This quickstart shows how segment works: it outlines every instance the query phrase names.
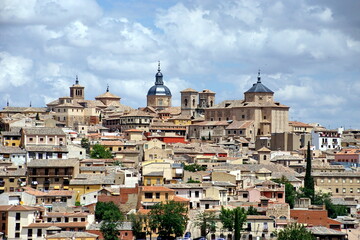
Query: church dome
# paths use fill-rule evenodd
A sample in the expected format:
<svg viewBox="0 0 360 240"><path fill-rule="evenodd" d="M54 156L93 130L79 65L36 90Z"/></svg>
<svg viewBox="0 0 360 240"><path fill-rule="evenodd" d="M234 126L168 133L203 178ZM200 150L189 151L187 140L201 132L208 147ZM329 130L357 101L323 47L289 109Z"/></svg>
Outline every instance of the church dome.
<svg viewBox="0 0 360 240"><path fill-rule="evenodd" d="M272 91L264 85L261 82L260 72L259 70L257 83L253 84L253 86L247 91L245 92L248 93L273 93L273 91Z"/></svg>
<svg viewBox="0 0 360 240"><path fill-rule="evenodd" d="M155 95L156 96L172 96L171 93L170 89L166 86L164 85L163 80L163 76L160 69L160 63L159 61L158 70L158 71L155 76L155 85L150 88L148 92L147 96L151 96Z"/></svg>

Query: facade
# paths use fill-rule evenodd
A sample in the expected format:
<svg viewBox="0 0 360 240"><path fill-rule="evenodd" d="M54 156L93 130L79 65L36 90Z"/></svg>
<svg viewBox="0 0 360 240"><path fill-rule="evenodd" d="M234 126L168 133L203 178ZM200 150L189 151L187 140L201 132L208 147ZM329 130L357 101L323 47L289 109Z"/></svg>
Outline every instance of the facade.
<svg viewBox="0 0 360 240"><path fill-rule="evenodd" d="M200 92L190 88L188 88L182 91L181 92L181 113L184 115L190 116L194 118L199 117L204 115L204 109L209 107L213 107L215 104L215 95L216 93L210 90L204 90Z"/></svg>
<svg viewBox="0 0 360 240"><path fill-rule="evenodd" d="M163 75L161 72L160 67L160 63L159 61L158 67L158 71L155 76L155 85L150 88L147 94L147 105L148 107L152 107L156 109L161 109L159 110L169 107L171 107L172 95L170 89L166 86L164 84L163 79Z"/></svg>
<svg viewBox="0 0 360 240"><path fill-rule="evenodd" d="M312 145L316 148L314 149L324 151L329 150L337 150L341 149L341 133L337 130L313 130L311 134L312 136Z"/></svg>
<svg viewBox="0 0 360 240"><path fill-rule="evenodd" d="M245 120L254 121L255 136L262 135L268 136L272 133L284 132L288 131L288 115L289 107L286 106L274 101L274 92L273 92L261 83L260 73L259 71L258 81L249 90L244 93L245 100L226 100L215 106L205 109L205 121L226 121L230 120L245 121Z"/></svg>

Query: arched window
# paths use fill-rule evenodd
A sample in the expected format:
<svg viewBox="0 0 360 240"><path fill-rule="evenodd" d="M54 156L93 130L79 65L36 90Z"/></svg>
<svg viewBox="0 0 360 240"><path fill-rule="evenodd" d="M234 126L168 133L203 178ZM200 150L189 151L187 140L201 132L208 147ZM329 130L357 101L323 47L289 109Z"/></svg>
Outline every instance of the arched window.
<svg viewBox="0 0 360 240"><path fill-rule="evenodd" d="M185 107L187 107L188 103L188 99L185 99L184 102Z"/></svg>
<svg viewBox="0 0 360 240"><path fill-rule="evenodd" d="M210 105L212 108L213 105L213 101L210 101Z"/></svg>
<svg viewBox="0 0 360 240"><path fill-rule="evenodd" d="M195 99L193 99L192 102L192 106L195 107Z"/></svg>

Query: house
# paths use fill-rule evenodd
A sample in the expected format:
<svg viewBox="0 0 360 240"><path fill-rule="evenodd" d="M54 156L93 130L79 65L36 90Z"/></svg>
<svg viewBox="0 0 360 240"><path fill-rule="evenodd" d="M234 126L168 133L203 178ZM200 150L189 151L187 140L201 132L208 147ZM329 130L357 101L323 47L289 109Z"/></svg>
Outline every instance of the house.
<svg viewBox="0 0 360 240"><path fill-rule="evenodd" d="M195 183L189 183L185 184L165 184L162 186L175 190L175 195L180 197L189 199L189 208L192 209L200 209L200 199L202 199L204 195L204 190L201 184Z"/></svg>
<svg viewBox="0 0 360 240"><path fill-rule="evenodd" d="M49 235L46 238L46 240L61 240L65 239L80 240L86 239L87 240L95 240L99 239L99 235L87 232L82 232L66 231L62 231L60 232L55 234Z"/></svg>
<svg viewBox="0 0 360 240"><path fill-rule="evenodd" d="M341 223L335 220L328 218L328 215L327 210L307 209L291 209L290 212L290 216L291 218L296 220L298 223L305 224L310 227L315 226L321 226L340 231L341 229Z"/></svg>
<svg viewBox="0 0 360 240"><path fill-rule="evenodd" d="M8 167L2 167L0 170L0 193L7 192L14 192L21 191L21 188L26 185L26 170L25 168L21 168L10 166Z"/></svg>
<svg viewBox="0 0 360 240"><path fill-rule="evenodd" d="M35 159L28 163L28 181L32 188L42 190L58 190L62 189L66 190L69 189L69 184L71 179L77 175L79 171L79 161L76 159Z"/></svg>
<svg viewBox="0 0 360 240"><path fill-rule="evenodd" d="M7 146L0 146L0 160L4 161L8 161L14 164L14 165L21 166L25 164L26 160L26 155L27 155L25 150L19 147Z"/></svg>
<svg viewBox="0 0 360 240"><path fill-rule="evenodd" d="M273 231L274 233L275 229L275 221L274 219L267 216L259 215L247 215L247 219L245 224L244 222L245 233L244 233L242 238L247 240L254 239L270 239L274 237Z"/></svg>
<svg viewBox="0 0 360 240"><path fill-rule="evenodd" d="M329 150L337 150L341 149L341 129L337 130L314 130L311 132L312 138L312 145L314 145L315 149L318 150L324 151Z"/></svg>

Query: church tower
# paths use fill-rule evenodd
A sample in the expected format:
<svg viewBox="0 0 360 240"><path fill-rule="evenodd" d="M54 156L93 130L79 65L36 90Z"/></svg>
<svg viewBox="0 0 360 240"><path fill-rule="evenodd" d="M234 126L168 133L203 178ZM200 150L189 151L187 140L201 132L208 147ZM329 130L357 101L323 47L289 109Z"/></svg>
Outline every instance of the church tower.
<svg viewBox="0 0 360 240"><path fill-rule="evenodd" d="M75 84L73 84L70 88L70 97L77 100L84 100L84 87L80 85L79 84L78 76L76 74L76 79Z"/></svg>
<svg viewBox="0 0 360 240"><path fill-rule="evenodd" d="M164 85L163 78L160 67L160 61L158 64L158 71L155 76L155 85L150 88L147 95L147 106L149 106L158 109L164 109L168 107L171 107L171 99L172 97L170 89Z"/></svg>

